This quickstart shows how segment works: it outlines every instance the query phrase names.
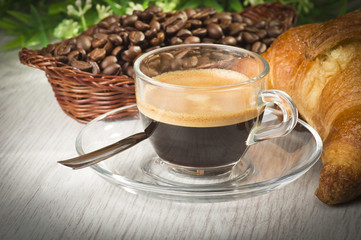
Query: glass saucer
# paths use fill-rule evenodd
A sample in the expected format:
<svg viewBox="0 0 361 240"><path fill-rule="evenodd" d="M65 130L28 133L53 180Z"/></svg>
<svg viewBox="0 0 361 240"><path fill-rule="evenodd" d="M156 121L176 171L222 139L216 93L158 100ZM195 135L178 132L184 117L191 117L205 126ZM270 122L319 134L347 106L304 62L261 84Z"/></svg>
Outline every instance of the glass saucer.
<svg viewBox="0 0 361 240"><path fill-rule="evenodd" d="M148 140L143 141L133 147L91 167L103 178L129 192L137 194L145 194L156 197L180 201L201 202L227 201L237 199L247 198L267 193L291 183L309 170L318 160L322 151L322 142L316 131L303 121L299 120L297 125L291 133L285 136L261 142L249 147L243 157L251 159L252 165L245 177L235 178L226 182L194 185L185 180L184 184L165 180L161 177L157 178L151 176L147 170L150 161L157 157ZM132 105L123 107L100 116L87 124L78 135L76 141L76 150L81 155L113 143L132 134L143 131L142 124L138 119L137 106Z"/></svg>

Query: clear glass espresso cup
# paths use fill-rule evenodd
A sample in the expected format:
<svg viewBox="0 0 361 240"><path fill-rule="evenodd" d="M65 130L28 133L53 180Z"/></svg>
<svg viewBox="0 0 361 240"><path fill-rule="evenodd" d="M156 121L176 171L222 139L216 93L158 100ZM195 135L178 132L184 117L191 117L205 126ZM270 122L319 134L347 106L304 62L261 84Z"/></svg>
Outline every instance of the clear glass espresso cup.
<svg viewBox="0 0 361 240"><path fill-rule="evenodd" d="M189 176L216 176L227 174L241 159L248 146L264 140L285 135L292 131L298 120L297 110L292 100L286 93L275 90L267 90L266 76L269 71L269 66L265 59L257 54L241 48L214 44L186 44L156 49L144 54L137 59L134 65L136 76L136 98L141 120L145 129L152 125L152 129L149 139L155 151L159 157L153 161L172 172ZM279 122L270 124L262 122L263 117L266 106L279 112ZM243 163L245 172L249 167L251 163Z"/></svg>

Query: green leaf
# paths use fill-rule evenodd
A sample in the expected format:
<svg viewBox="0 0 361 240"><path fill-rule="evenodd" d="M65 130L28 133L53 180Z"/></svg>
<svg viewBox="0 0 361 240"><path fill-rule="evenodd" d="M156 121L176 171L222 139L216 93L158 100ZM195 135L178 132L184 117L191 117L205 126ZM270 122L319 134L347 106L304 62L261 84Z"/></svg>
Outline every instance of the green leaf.
<svg viewBox="0 0 361 240"><path fill-rule="evenodd" d="M222 5L221 5L215 0L204 0L204 5L208 6L213 7L218 11L216 12L222 12L224 10Z"/></svg>
<svg viewBox="0 0 361 240"><path fill-rule="evenodd" d="M0 24L0 28L2 28L8 30L15 30L23 27L23 25L9 18L3 18L2 20L1 18Z"/></svg>
<svg viewBox="0 0 361 240"><path fill-rule="evenodd" d="M50 6L48 12L51 15L55 15L65 13L66 15L67 11L67 5L69 4L65 3L55 3L51 5Z"/></svg>
<svg viewBox="0 0 361 240"><path fill-rule="evenodd" d="M38 12L34 6L32 5L30 6L31 10L31 14L34 16L35 20L35 21L38 25L39 26L40 42L42 46L46 46L48 43L48 39L46 35L46 33L44 29L44 25L43 24L40 16Z"/></svg>
<svg viewBox="0 0 361 240"><path fill-rule="evenodd" d="M24 46L24 37L22 36L20 36L8 42L0 47L1 50L9 50L20 47L20 46Z"/></svg>
<svg viewBox="0 0 361 240"><path fill-rule="evenodd" d="M240 1L241 0L230 0L230 11L233 11L238 12L243 11L243 7Z"/></svg>
<svg viewBox="0 0 361 240"><path fill-rule="evenodd" d="M16 11L13 11L9 10L8 12L9 14L17 19L22 22L26 24L32 21L32 19L31 15L24 13Z"/></svg>

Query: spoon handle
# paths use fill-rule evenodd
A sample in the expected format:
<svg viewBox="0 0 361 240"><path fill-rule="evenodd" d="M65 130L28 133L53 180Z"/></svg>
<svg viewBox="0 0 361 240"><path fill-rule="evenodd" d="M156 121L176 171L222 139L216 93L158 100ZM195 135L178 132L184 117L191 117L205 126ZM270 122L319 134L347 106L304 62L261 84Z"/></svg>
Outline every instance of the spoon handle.
<svg viewBox="0 0 361 240"><path fill-rule="evenodd" d="M131 147L145 139L149 136L146 132L142 132L130 136L112 144L103 148L94 151L77 157L66 160L59 161L57 162L65 166L70 167L74 169L78 169L90 166L106 159Z"/></svg>

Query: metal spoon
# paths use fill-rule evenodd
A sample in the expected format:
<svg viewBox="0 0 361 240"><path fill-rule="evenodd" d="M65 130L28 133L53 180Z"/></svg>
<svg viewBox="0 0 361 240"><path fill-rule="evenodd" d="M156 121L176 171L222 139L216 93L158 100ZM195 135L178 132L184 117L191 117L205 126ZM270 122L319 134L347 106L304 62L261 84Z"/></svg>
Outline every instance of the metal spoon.
<svg viewBox="0 0 361 240"><path fill-rule="evenodd" d="M133 146L147 138L153 133L157 126L157 122L152 121L144 131L145 132L138 133L130 136L112 144L102 148L86 154L73 158L65 160L57 161L62 165L73 168L74 170L84 168L100 162L113 156Z"/></svg>

